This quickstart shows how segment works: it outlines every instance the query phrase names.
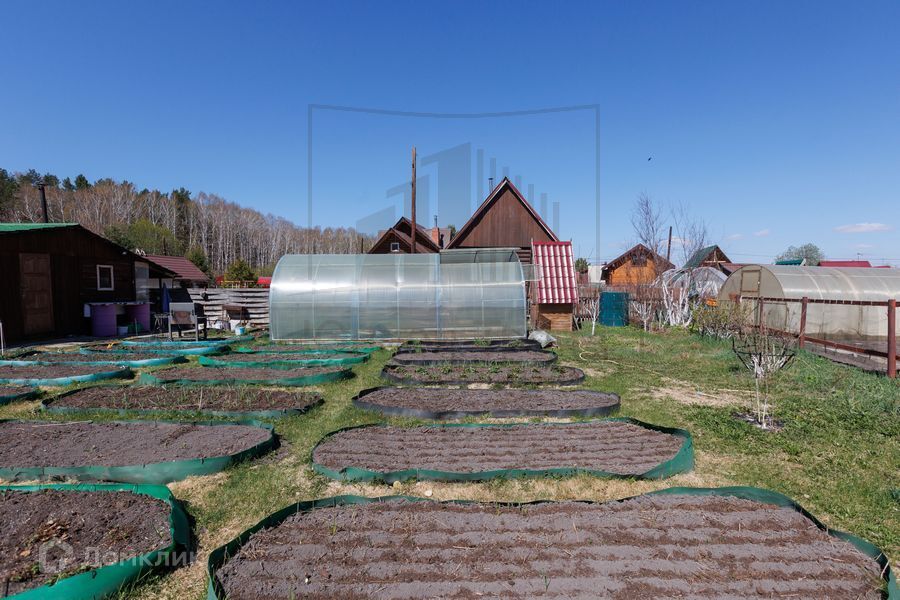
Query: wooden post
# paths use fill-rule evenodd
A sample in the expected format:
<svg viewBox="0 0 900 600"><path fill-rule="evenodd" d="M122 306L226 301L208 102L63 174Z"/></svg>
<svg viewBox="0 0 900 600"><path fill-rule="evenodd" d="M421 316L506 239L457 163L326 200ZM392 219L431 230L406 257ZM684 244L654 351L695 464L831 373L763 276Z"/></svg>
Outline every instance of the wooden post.
<svg viewBox="0 0 900 600"><path fill-rule="evenodd" d="M757 308L758 312L757 317L757 325L759 330L761 331L765 328L763 323L764 317L763 315L764 311L764 300L761 298L757 298L757 303L758 301Z"/></svg>
<svg viewBox="0 0 900 600"><path fill-rule="evenodd" d="M416 221L416 148L412 147L412 171L411 194L411 246L410 253L415 255L416 251L417 226Z"/></svg>
<svg viewBox="0 0 900 600"><path fill-rule="evenodd" d="M668 261L670 261L671 257L671 253L672 237L673 229L671 225L670 224L668 235L668 239L666 259Z"/></svg>
<svg viewBox="0 0 900 600"><path fill-rule="evenodd" d="M896 331L896 299L889 299L887 308L888 312L887 317L888 330L887 335L887 352L888 356L887 369L887 374L889 378L896 378L896 358L897 354Z"/></svg>
<svg viewBox="0 0 900 600"><path fill-rule="evenodd" d="M801 309L799 330L798 343L798 348L803 348L805 343L805 337L807 317L808 297L804 296L801 302Z"/></svg>

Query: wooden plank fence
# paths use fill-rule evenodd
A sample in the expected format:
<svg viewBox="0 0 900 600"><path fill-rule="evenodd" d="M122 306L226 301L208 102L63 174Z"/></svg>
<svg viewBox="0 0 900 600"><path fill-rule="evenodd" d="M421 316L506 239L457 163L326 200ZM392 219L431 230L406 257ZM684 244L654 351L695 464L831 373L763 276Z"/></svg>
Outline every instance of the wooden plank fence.
<svg viewBox="0 0 900 600"><path fill-rule="evenodd" d="M270 322L269 313L269 288L189 288L189 292L193 301L202 305L208 319L228 319L223 309L225 305L242 307L249 317L250 324L263 327L268 327ZM202 297L206 294L206 300Z"/></svg>

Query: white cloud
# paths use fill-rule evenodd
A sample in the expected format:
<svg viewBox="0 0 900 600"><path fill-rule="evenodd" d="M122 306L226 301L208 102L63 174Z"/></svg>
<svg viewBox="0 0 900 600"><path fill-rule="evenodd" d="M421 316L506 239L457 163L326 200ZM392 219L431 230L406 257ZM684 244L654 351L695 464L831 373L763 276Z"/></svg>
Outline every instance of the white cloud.
<svg viewBox="0 0 900 600"><path fill-rule="evenodd" d="M887 224L871 222L864 222L862 223L848 224L835 227L835 231L843 233L865 233L887 231L891 230L893 228Z"/></svg>
<svg viewBox="0 0 900 600"><path fill-rule="evenodd" d="M764 229L755 232L752 234L756 237L765 237L769 235L770 233L770 229Z"/></svg>
<svg viewBox="0 0 900 600"><path fill-rule="evenodd" d="M726 237L726 240L732 241L741 239L745 236L744 235L740 233L733 233L735 234L731 234Z"/></svg>

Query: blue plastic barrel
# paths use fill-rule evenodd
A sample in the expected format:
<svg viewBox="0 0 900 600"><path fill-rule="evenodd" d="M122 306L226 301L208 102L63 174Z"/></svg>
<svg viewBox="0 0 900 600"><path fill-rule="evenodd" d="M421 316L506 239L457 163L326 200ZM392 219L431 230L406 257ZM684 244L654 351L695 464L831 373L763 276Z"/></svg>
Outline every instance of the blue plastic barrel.
<svg viewBox="0 0 900 600"><path fill-rule="evenodd" d="M624 326L628 325L629 319L629 294L626 292L602 292L600 299L600 310L599 323L605 326Z"/></svg>

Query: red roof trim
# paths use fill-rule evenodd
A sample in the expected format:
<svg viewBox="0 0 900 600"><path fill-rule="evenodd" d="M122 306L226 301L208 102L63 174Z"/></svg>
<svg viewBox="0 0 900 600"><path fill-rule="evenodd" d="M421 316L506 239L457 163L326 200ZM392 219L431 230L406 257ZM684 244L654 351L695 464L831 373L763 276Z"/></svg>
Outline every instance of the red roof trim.
<svg viewBox="0 0 900 600"><path fill-rule="evenodd" d="M532 246L534 261L540 268L541 277L536 286L538 304L569 304L578 302L578 292L577 281L574 266L574 258L571 241L563 242L533 242Z"/></svg>

